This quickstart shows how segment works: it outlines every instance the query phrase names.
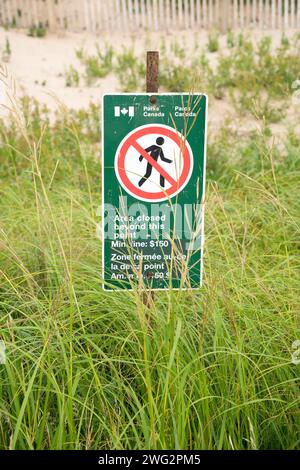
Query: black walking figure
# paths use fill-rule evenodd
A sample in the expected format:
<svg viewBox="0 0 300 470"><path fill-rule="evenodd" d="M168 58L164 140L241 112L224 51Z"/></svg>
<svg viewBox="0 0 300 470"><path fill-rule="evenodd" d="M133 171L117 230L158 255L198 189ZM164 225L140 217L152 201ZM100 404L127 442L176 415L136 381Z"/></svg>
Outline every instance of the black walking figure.
<svg viewBox="0 0 300 470"><path fill-rule="evenodd" d="M146 149L145 150L156 162L160 156L162 161L169 163L172 163L172 161L165 157L163 151L161 147L164 143L164 139L163 137L159 137L155 140L157 145L152 145ZM152 163L148 162L145 175L141 178L138 184L140 188L144 183L145 183L150 176L152 172ZM161 174L160 176L160 186L163 187L165 186L165 179ZM142 161L144 157L140 155L139 159L140 163Z"/></svg>

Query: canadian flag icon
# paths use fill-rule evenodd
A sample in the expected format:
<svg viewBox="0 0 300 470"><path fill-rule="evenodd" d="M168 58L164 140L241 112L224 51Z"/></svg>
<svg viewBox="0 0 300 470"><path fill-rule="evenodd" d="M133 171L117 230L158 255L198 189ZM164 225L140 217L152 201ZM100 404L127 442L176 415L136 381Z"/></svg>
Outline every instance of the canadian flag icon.
<svg viewBox="0 0 300 470"><path fill-rule="evenodd" d="M124 107L121 108L120 106L115 106L114 109L114 116L116 117L120 117L121 115L125 116L128 114L129 117L133 117L134 115L134 106L129 106L128 108Z"/></svg>

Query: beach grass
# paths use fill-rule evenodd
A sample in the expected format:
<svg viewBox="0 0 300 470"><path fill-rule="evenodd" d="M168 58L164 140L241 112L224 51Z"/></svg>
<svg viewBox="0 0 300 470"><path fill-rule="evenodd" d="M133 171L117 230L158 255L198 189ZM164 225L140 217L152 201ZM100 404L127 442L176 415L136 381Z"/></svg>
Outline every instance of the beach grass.
<svg viewBox="0 0 300 470"><path fill-rule="evenodd" d="M299 236L300 214L299 182L300 178L300 139L291 129L280 144L274 143L270 130L260 121L258 130L241 137L231 129L224 128L209 141L208 154L203 289L157 292L148 309L138 289L126 292L104 292L101 286L101 241L98 236L100 220L97 210L101 203L101 184L100 133L97 107L77 113L62 109L54 121L33 100L25 99L0 126L0 339L6 347L6 362L0 365L0 449L299 449L299 366L293 344L299 338L300 287Z"/></svg>

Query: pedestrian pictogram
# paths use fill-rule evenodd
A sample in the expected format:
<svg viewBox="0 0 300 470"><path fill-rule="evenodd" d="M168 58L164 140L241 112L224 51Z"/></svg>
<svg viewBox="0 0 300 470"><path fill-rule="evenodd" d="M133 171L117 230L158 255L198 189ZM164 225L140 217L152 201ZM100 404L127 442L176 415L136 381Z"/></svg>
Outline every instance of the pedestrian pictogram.
<svg viewBox="0 0 300 470"><path fill-rule="evenodd" d="M144 150L148 153L156 162L160 157L163 162L172 163L172 161L165 157L163 151L161 147L164 143L164 139L163 137L159 137L155 140L157 145L153 145ZM148 161L145 175L142 177L138 184L141 187L148 179L151 175L153 167L152 163ZM165 186L165 178L161 173L160 175L160 186L163 187ZM144 158L143 155L140 155L139 159L140 163Z"/></svg>
<svg viewBox="0 0 300 470"><path fill-rule="evenodd" d="M160 124L153 124L139 127L124 137L117 150L115 158L115 169L118 180L124 189L130 194L139 199L152 202L159 202L173 197L184 189L190 178L193 168L193 154L187 139L177 130L168 126Z"/></svg>

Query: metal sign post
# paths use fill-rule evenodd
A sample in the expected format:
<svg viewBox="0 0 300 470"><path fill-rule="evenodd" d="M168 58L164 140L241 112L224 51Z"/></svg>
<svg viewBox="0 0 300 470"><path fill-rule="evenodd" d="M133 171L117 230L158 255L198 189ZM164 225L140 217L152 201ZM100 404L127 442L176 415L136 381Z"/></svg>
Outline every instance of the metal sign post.
<svg viewBox="0 0 300 470"><path fill-rule="evenodd" d="M158 93L158 89L159 59L159 51L148 51L147 54L146 82L146 93ZM145 306L149 308L151 306L151 302L154 302L154 291L150 289L150 290L143 292L143 302ZM157 100L155 96L150 97L150 103L155 104ZM152 279L153 275L150 271L148 274L148 280Z"/></svg>

